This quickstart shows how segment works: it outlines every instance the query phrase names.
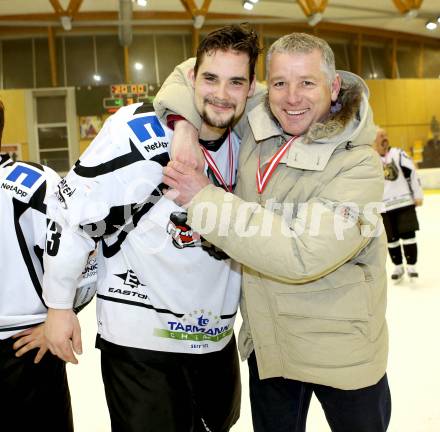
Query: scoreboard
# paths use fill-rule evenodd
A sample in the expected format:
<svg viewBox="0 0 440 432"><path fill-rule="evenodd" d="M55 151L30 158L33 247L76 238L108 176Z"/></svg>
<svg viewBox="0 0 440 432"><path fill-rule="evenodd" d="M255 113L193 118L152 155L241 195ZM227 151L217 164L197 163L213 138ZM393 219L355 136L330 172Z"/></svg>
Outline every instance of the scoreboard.
<svg viewBox="0 0 440 432"><path fill-rule="evenodd" d="M112 95L119 94L117 95L139 94L148 94L148 88L147 84L115 84L110 86L110 90Z"/></svg>
<svg viewBox="0 0 440 432"><path fill-rule="evenodd" d="M103 105L106 110L111 113L117 111L120 107L138 102L147 102L151 103L152 98L148 97L148 84L114 84L110 86L110 92L111 96L103 99Z"/></svg>

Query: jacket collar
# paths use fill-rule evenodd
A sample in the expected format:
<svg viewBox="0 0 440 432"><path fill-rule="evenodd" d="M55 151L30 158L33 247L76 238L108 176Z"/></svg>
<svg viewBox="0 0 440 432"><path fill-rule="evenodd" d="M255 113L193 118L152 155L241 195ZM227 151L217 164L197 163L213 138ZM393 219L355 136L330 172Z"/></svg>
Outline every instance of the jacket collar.
<svg viewBox="0 0 440 432"><path fill-rule="evenodd" d="M295 141L281 162L293 167L308 170L323 170L334 151L338 146L343 145L348 148L363 144L369 144L374 141L375 131L371 110L368 103L369 90L364 81L356 75L346 71L338 71L342 78L342 85L340 94L337 103L342 107L339 111L333 114L323 123L315 123L306 134ZM248 119L254 137L257 143L272 138L279 137L282 141L290 138L285 134L268 109L267 105L263 102L249 112Z"/></svg>

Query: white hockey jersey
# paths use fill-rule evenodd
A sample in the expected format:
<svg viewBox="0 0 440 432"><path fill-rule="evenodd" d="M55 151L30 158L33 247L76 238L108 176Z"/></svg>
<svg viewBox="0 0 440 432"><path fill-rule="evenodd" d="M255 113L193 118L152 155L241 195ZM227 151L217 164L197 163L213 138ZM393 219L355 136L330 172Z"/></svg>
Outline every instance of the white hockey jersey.
<svg viewBox="0 0 440 432"><path fill-rule="evenodd" d="M384 211L388 211L414 204L414 199L423 199L423 190L412 159L401 149L392 147L385 156L381 156L384 170L385 183L384 190Z"/></svg>
<svg viewBox="0 0 440 432"><path fill-rule="evenodd" d="M240 295L240 267L220 251L205 242L186 225L186 212L162 195L162 171L170 159L170 143L172 132L141 104L134 104L120 109L106 121L102 129L86 151L60 184L58 192L50 200L49 211L55 222L53 234L59 241L59 247L54 247L49 237L45 261L44 298L49 306L55 308L71 308L74 283L96 241L99 245L97 310L98 334L102 340L124 347L158 351L201 354L221 350L231 338ZM230 177L235 181L239 144L238 138L232 131L224 144L209 151L227 184Z"/></svg>
<svg viewBox="0 0 440 432"><path fill-rule="evenodd" d="M0 339L5 339L27 328L44 321L46 317L47 310L42 297L42 261L45 244L47 223L46 212L46 199L48 195L53 193L60 179L58 175L51 169L37 164L21 162L14 163L8 155L0 155L0 266L2 278L0 293ZM80 288L76 293L75 306L83 305L89 301L93 295L94 283L94 276L92 270L84 270L83 275L79 282Z"/></svg>

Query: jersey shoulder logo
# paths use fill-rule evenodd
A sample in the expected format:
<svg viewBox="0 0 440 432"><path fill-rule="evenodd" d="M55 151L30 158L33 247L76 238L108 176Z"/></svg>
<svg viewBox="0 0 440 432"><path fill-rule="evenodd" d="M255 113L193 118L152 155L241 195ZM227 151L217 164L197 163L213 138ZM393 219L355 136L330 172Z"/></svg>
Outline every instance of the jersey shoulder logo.
<svg viewBox="0 0 440 432"><path fill-rule="evenodd" d="M157 117L153 115L146 115L148 116L137 117L127 122L128 126L130 127L137 139L141 143L141 148L145 153L146 158L150 159L159 153L167 152L169 143L164 129Z"/></svg>
<svg viewBox="0 0 440 432"><path fill-rule="evenodd" d="M45 180L45 178L42 171L35 167L18 162L13 165L11 170L0 184L0 188L9 191L18 199L28 203L32 195Z"/></svg>

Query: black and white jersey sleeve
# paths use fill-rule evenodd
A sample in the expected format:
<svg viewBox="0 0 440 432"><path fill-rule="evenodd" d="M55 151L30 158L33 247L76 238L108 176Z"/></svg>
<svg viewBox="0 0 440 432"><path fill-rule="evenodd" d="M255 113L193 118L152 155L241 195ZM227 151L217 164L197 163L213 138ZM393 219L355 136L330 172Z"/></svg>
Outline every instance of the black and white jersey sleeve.
<svg viewBox="0 0 440 432"><path fill-rule="evenodd" d="M164 129L155 116L143 112L142 105L137 104L120 109L106 121L102 129L70 171L58 185L58 190L49 198L48 213L50 220L48 238L44 259L46 271L44 277L44 298L49 307L63 309L72 307L76 286L86 264L87 258L101 239L126 235L127 227L133 222L132 217L149 204L148 200L151 194L155 194L162 177L162 168L169 160L167 148L169 140Z"/></svg>
<svg viewBox="0 0 440 432"><path fill-rule="evenodd" d="M400 165L405 178L406 178L411 191L412 195L414 199L423 199L423 191L420 179L417 173L416 168L412 159L407 155L405 151L400 150Z"/></svg>

